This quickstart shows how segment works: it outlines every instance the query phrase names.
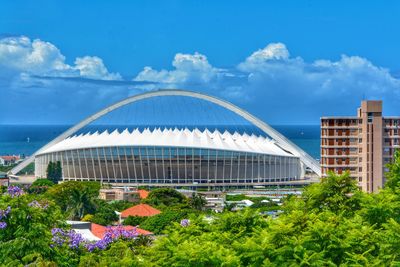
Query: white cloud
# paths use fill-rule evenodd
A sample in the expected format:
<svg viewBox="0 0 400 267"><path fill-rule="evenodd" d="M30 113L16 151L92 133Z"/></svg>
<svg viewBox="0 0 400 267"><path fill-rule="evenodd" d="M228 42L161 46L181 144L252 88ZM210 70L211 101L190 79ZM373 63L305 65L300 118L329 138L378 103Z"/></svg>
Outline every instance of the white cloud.
<svg viewBox="0 0 400 267"><path fill-rule="evenodd" d="M32 41L27 37L21 36L19 37L9 37L0 39L0 67L3 71L12 72L18 74L22 74L57 77L79 77L103 80L120 80L121 76L117 73L109 73L101 59L97 57L91 57L87 56L75 59L75 65L69 65L65 63L65 58L57 47L50 43L36 39Z"/></svg>
<svg viewBox="0 0 400 267"><path fill-rule="evenodd" d="M268 121L274 121L277 117L282 123L297 121L309 123L316 123L322 114L353 114L354 109L364 97L371 99L384 99L388 111L394 110L400 98L400 80L392 76L389 70L375 65L367 59L357 56L348 56L344 55L336 61L321 59L310 63L299 57L290 57L289 51L283 43L270 43L265 48L257 50L234 68L227 70L212 66L204 55L198 54L177 54L173 61L174 70L155 70L150 67L146 67L136 76L135 80L160 82L165 87L183 87L194 90L200 90L229 99L252 110L260 110L267 113L264 118ZM305 117L309 121L303 121ZM347 107L338 109L337 107Z"/></svg>
<svg viewBox="0 0 400 267"><path fill-rule="evenodd" d="M74 110L75 101L78 97L82 103L91 101L94 91L98 98L96 102L101 103L100 97L106 102L129 94L135 89L180 88L205 92L230 100L256 114L261 114L261 118L269 122L290 123L296 122L317 123L320 115L351 115L363 97L384 100L385 113L389 115L398 115L398 104L400 100L400 79L393 76L388 69L377 66L363 57L342 55L338 60L319 59L309 63L300 57L291 57L288 49L281 43L272 43L252 53L235 67L224 69L210 64L206 56L199 53L189 54L177 53L173 60L171 69L158 70L148 66L135 76L134 81L155 82L151 84L135 84L130 87L115 85L124 82L118 73L110 73L101 58L86 56L76 58L73 64L67 64L64 55L53 44L39 40L31 40L26 37L11 37L0 39L0 93L5 94L6 89L13 88L9 94L15 94L14 102L18 100L21 94L32 87L42 89L36 91L32 102L36 102L44 96L47 102L50 89L59 93L53 97L65 94L71 97L70 110ZM69 77L85 78L97 80L118 80L112 85L110 81L92 83L86 91L86 86L79 86L81 79L47 79L32 78L32 76ZM8 103L4 99L12 99L4 96L2 106ZM71 94L72 89L79 97Z"/></svg>
<svg viewBox="0 0 400 267"><path fill-rule="evenodd" d="M284 61L289 59L289 52L284 43L270 43L265 48L257 50L248 57L247 57L245 61L239 64L239 69L245 71L249 71L263 66L263 65L272 61Z"/></svg>
<svg viewBox="0 0 400 267"><path fill-rule="evenodd" d="M75 64L74 69L80 70L79 71L81 76L84 77L93 79L108 80L121 80L122 78L120 74L116 73L109 73L103 62L101 58L96 57L84 56L86 57L79 58L79 57L75 60Z"/></svg>
<svg viewBox="0 0 400 267"><path fill-rule="evenodd" d="M175 69L170 71L166 70L162 70L158 71L151 68L147 66L133 79L136 81L149 81L170 84L200 83L206 83L211 81L217 74L219 70L211 66L207 59L207 57L197 52L193 54L182 54L180 53L176 54L174 59L172 63Z"/></svg>

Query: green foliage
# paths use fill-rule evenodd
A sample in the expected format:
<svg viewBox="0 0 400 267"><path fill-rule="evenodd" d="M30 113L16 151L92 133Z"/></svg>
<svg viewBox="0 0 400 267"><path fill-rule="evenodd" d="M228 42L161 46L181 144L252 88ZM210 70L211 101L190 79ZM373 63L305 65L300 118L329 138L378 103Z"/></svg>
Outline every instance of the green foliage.
<svg viewBox="0 0 400 267"><path fill-rule="evenodd" d="M50 181L52 180L44 179L38 179L32 183L31 187L34 186L45 186L50 187L54 185L54 182Z"/></svg>
<svg viewBox="0 0 400 267"><path fill-rule="evenodd" d="M41 194L47 191L49 187L53 186L54 184L55 183L50 180L46 179L37 179L37 180L33 182L31 186L29 188L29 193Z"/></svg>
<svg viewBox="0 0 400 267"><path fill-rule="evenodd" d="M188 216L189 212L188 210L166 210L161 213L147 218L145 221L140 224L140 228L150 231L156 234L160 234L165 228L174 222L178 222Z"/></svg>
<svg viewBox="0 0 400 267"><path fill-rule="evenodd" d="M243 194L239 194L229 195L230 194L226 195L226 201L241 201L246 199L250 199L250 198Z"/></svg>
<svg viewBox="0 0 400 267"><path fill-rule="evenodd" d="M62 170L61 163L60 161L54 162L49 161L46 171L47 177L47 179L51 180L54 183L56 183L61 180L62 176Z"/></svg>
<svg viewBox="0 0 400 267"><path fill-rule="evenodd" d="M389 170L386 174L386 176L387 180L384 187L390 190L399 190L400 188L400 150L398 149L397 149L394 154L393 161L392 163L387 165L387 166Z"/></svg>
<svg viewBox="0 0 400 267"><path fill-rule="evenodd" d="M5 166L0 166L0 172L2 172L6 173L12 169L12 168L16 166L16 164L11 164L13 165Z"/></svg>
<svg viewBox="0 0 400 267"><path fill-rule="evenodd" d="M128 217L124 219L123 224L123 225L127 225L136 226L141 225L147 218L148 217L132 216L128 216Z"/></svg>
<svg viewBox="0 0 400 267"><path fill-rule="evenodd" d="M96 200L95 202L96 204L96 208L91 221L92 222L102 225L106 226L111 224L114 222L118 221L119 218L112 206L110 206L107 202L100 200Z"/></svg>
<svg viewBox="0 0 400 267"><path fill-rule="evenodd" d="M115 206L100 200L94 200L98 193L99 185L81 182L64 183L50 187L47 193L40 195L25 195L13 198L5 194L0 197L0 209L4 210L11 205L11 214L0 220L7 223L7 227L0 229L0 264L7 266L208 266L400 266L400 164L400 158L397 153L395 161L389 165L388 182L387 186L377 194L368 194L360 192L355 182L347 174L339 175L331 174L319 184L312 185L306 188L302 196L291 196L284 200L283 213L276 218L263 218L256 209L250 208L237 212L226 212L206 217L198 210L189 208L186 198L170 190L161 190L152 195L151 201L165 208L162 213L145 219L139 223L140 227L160 235L156 237L153 244L144 236L132 241L120 240L104 250L96 250L91 253L81 249L74 250L67 247L50 248L50 229L62 223L62 211L69 215L73 210L80 214L89 214L89 208L80 209L92 202L91 218L84 218L91 220L97 215L103 219L110 215ZM43 209L28 205L34 199L49 202L49 208ZM130 217L125 220L135 226L140 218ZM85 197L79 194L74 191L84 192ZM184 223L180 224L182 219L190 219ZM192 207L198 206L189 201ZM45 199L53 199L55 203Z"/></svg>
<svg viewBox="0 0 400 267"><path fill-rule="evenodd" d="M345 174L340 175L330 172L326 178L322 178L320 183L316 183L309 186L305 189L302 196L304 200L307 210L312 211L320 211L327 210L335 212L339 212L344 211L350 213L359 209L361 200L361 192L357 185L357 181L350 177L349 171L344 173Z"/></svg>
<svg viewBox="0 0 400 267"><path fill-rule="evenodd" d="M207 202L205 198L202 196L198 194L193 193L193 194L189 201L189 205L194 209L199 210L203 210Z"/></svg>
<svg viewBox="0 0 400 267"><path fill-rule="evenodd" d="M133 206L134 205L139 203L128 202L130 201L116 200L118 201L112 201L107 203L113 210L121 212L122 211Z"/></svg>
<svg viewBox="0 0 400 267"><path fill-rule="evenodd" d="M143 202L153 206L164 207L185 204L187 203L187 199L184 195L177 191L171 188L159 188L151 191L146 199L143 200Z"/></svg>
<svg viewBox="0 0 400 267"><path fill-rule="evenodd" d="M58 206L60 206L61 210L66 213L68 218L75 219L81 219L84 215L90 213L92 215L96 208L95 201L98 197L100 188L100 184L96 182L87 182L70 181L59 184L52 187L46 192L46 196L55 201Z"/></svg>
<svg viewBox="0 0 400 267"><path fill-rule="evenodd" d="M272 201L267 197L249 197L243 194L236 194L234 195L227 195L226 197L226 201L236 201L249 200L253 202L254 204L249 207L252 209L256 209L261 212L278 210L281 208L276 203ZM230 204L226 203L225 209L230 212L235 206L236 208L236 204L232 203ZM267 200L269 202L262 202L263 200Z"/></svg>
<svg viewBox="0 0 400 267"><path fill-rule="evenodd" d="M86 214L81 220L81 221L88 222L92 222L93 220L94 215L90 214Z"/></svg>
<svg viewBox="0 0 400 267"><path fill-rule="evenodd" d="M35 163L33 162L29 164L18 173L19 174L24 174L33 175L35 172Z"/></svg>
<svg viewBox="0 0 400 267"><path fill-rule="evenodd" d="M34 262L43 261L43 257L49 260L53 258L54 253L50 246L51 236L51 228L59 226L62 216L59 208L50 201L43 199L36 199L45 208L29 205L34 199L32 195L25 195L13 198L7 195L0 196L0 209L4 210L9 206L11 210L7 217L1 220L8 224L4 229L0 229L0 262L4 265L12 266L25 265Z"/></svg>

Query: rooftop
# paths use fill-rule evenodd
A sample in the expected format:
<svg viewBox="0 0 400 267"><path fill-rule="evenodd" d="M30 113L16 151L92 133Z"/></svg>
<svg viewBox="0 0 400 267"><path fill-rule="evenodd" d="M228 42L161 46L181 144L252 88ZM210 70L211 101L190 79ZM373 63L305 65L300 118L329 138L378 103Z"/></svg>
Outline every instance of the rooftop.
<svg viewBox="0 0 400 267"><path fill-rule="evenodd" d="M153 216L158 214L162 212L154 208L149 205L145 204L140 204L135 206L134 206L127 209L121 212L121 217L124 218L128 217L129 216L137 216L144 217Z"/></svg>
<svg viewBox="0 0 400 267"><path fill-rule="evenodd" d="M0 158L1 158L7 161L15 160L19 160L20 158L20 156L13 155L11 156L7 155L5 156L0 156Z"/></svg>
<svg viewBox="0 0 400 267"><path fill-rule="evenodd" d="M86 148L128 146L177 147L186 147L234 151L286 156L294 156L282 150L272 139L261 136L242 134L236 132L232 134L226 131L222 133L217 130L211 132L207 129L203 131L196 129L192 130L186 129L162 129L158 128L153 130L145 129L142 131L136 129L131 132L127 130L120 132L116 130L110 133L108 131L82 134L70 137L40 152L42 154L60 151Z"/></svg>
<svg viewBox="0 0 400 267"><path fill-rule="evenodd" d="M108 227L93 223L91 225L91 232L97 237L101 239L104 235ZM131 231L135 231L139 233L137 234L144 235L151 235L154 233L132 226L122 226L124 230ZM116 226L111 226L111 228L114 228L118 226Z"/></svg>
<svg viewBox="0 0 400 267"><path fill-rule="evenodd" d="M148 197L149 193L147 190L139 189L138 192L141 199L144 199Z"/></svg>

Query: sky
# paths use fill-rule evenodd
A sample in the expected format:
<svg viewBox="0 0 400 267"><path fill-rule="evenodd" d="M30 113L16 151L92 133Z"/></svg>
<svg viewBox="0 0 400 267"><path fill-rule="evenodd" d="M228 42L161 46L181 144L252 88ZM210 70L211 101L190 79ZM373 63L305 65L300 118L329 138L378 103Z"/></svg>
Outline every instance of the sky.
<svg viewBox="0 0 400 267"><path fill-rule="evenodd" d="M245 109L270 124L319 124L320 116L337 115L354 115L362 99L382 99L384 103L384 115L400 115L400 27L400 1L394 1L165 1L24 1L0 1L0 124L72 124L113 103L132 95L161 88L179 88L202 92L225 99Z"/></svg>

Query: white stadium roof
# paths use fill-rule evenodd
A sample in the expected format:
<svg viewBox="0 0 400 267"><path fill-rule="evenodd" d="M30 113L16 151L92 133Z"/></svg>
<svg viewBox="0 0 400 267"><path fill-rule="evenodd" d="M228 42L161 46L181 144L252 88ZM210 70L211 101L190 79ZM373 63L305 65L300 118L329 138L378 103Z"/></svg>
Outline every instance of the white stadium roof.
<svg viewBox="0 0 400 267"><path fill-rule="evenodd" d="M126 146L141 147L145 146L164 147L184 147L210 149L257 153L282 156L294 156L280 148L273 140L260 136L244 134L240 134L236 132L232 134L226 131L222 133L217 130L211 132L207 129L203 131L196 129L192 130L186 129L162 129L157 128L152 131L148 129L141 131L136 129L131 132L127 130L120 132L116 130L110 133L108 131L75 135L64 140L38 153L38 155L43 154L68 150L73 150L86 148L107 147L122 147Z"/></svg>

